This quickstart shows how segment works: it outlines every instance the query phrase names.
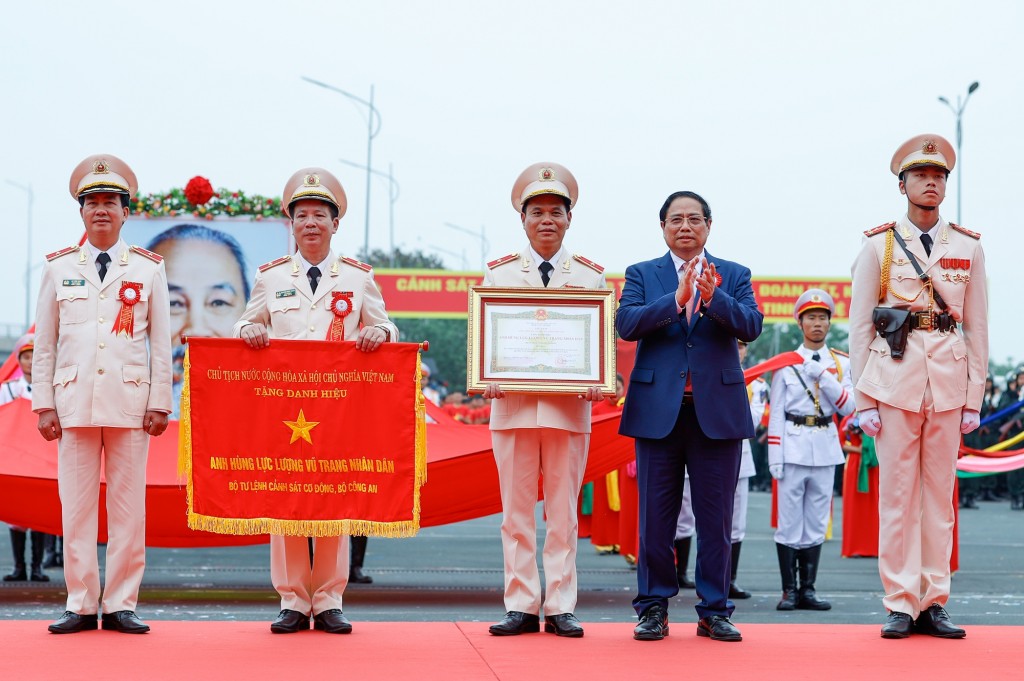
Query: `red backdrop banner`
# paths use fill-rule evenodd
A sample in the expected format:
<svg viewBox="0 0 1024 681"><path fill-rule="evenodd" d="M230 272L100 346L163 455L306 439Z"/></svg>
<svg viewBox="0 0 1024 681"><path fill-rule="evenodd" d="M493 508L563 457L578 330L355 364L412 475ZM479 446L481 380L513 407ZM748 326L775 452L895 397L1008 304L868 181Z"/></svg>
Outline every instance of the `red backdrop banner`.
<svg viewBox="0 0 1024 681"><path fill-rule="evenodd" d="M420 527L420 489L426 473L426 441L418 343L386 343L373 352L361 352L353 342L293 341L274 339L268 349L252 350L236 339L189 338L179 436L181 464L188 486L188 521L190 528L230 534L282 534L306 536L349 534L397 537L414 535Z"/></svg>
<svg viewBox="0 0 1024 681"><path fill-rule="evenodd" d="M466 318L469 287L482 283L481 272L414 269L374 269L375 280L387 302L389 315L396 317ZM796 300L806 289L819 288L828 292L837 304L833 321L848 322L851 283L849 278L820 278L753 277L752 284L756 300L767 322L793 322L793 312ZM615 290L615 300L620 299L625 280L624 275L608 273L606 279L609 287Z"/></svg>

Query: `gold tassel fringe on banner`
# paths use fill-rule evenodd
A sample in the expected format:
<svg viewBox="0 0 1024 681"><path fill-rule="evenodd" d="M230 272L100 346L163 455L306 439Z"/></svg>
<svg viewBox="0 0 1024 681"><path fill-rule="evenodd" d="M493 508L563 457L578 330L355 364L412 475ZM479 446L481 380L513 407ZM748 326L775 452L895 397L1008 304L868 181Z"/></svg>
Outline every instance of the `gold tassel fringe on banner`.
<svg viewBox="0 0 1024 681"><path fill-rule="evenodd" d="M415 389L415 464L413 497L414 503L412 520L396 522L383 522L351 519L302 521L271 518L224 518L194 513L190 387L190 350L186 348L183 366L184 374L180 408L178 474L187 481L187 524L190 529L222 534L243 535L268 534L313 537L321 537L347 535L401 538L416 536L420 528L421 488L427 478L427 454L425 418L425 399L420 386L422 376L420 351L416 352Z"/></svg>

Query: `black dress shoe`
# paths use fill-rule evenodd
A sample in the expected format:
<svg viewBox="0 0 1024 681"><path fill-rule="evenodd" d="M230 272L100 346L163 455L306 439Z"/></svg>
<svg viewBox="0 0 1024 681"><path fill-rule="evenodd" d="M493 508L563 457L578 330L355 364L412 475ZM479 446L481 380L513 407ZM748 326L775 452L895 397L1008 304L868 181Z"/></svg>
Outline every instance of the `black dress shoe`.
<svg viewBox="0 0 1024 681"><path fill-rule="evenodd" d="M677 583L680 589L695 589L696 585L694 581L688 577L687 573L677 574Z"/></svg>
<svg viewBox="0 0 1024 681"><path fill-rule="evenodd" d="M544 628L546 633L554 633L559 636L576 638L583 637L584 630L579 621L572 612L562 614L545 616L545 624Z"/></svg>
<svg viewBox="0 0 1024 681"><path fill-rule="evenodd" d="M966 636L965 630L952 624L948 614L942 606L936 603L921 613L914 623L914 627L917 632L936 637L952 639L960 639Z"/></svg>
<svg viewBox="0 0 1024 681"><path fill-rule="evenodd" d="M539 620L539 615L530 614L517 611L508 611L502 621L490 626L489 630L490 634L497 636L512 636L527 633L536 633L540 631Z"/></svg>
<svg viewBox="0 0 1024 681"><path fill-rule="evenodd" d="M35 566L31 568L30 576L30 580L34 582L50 582L50 577L44 572L40 566Z"/></svg>
<svg viewBox="0 0 1024 681"><path fill-rule="evenodd" d="M1011 501L1010 510L1024 510L1024 495L1014 495Z"/></svg>
<svg viewBox="0 0 1024 681"><path fill-rule="evenodd" d="M76 633L81 631L96 630L98 627L98 618L96 614L82 615L69 611L65 611L62 616L48 627L49 632L56 634L65 634Z"/></svg>
<svg viewBox="0 0 1024 681"><path fill-rule="evenodd" d="M892 611L889 614L881 630L881 637L891 639L901 639L909 637L912 630L913 620L910 615L902 612Z"/></svg>
<svg viewBox="0 0 1024 681"><path fill-rule="evenodd" d="M314 615L314 629L323 631L334 634L349 634L352 630L352 625L340 609L330 609Z"/></svg>
<svg viewBox="0 0 1024 681"><path fill-rule="evenodd" d="M796 609L807 610L826 611L831 609L831 605L829 601L818 598L813 588L801 588L798 593L798 599L796 605Z"/></svg>
<svg viewBox="0 0 1024 681"><path fill-rule="evenodd" d="M734 582L731 582L729 589L729 598L734 599L748 599L753 596L750 592L745 590Z"/></svg>
<svg viewBox="0 0 1024 681"><path fill-rule="evenodd" d="M294 633L304 630L308 630L310 626L309 621L309 616L300 612L288 609L283 609L270 627L272 633Z"/></svg>
<svg viewBox="0 0 1024 681"><path fill-rule="evenodd" d="M742 637L739 631L732 623L728 617L720 615L713 615L699 620L697 628L697 635L710 638L717 641L736 642L741 641Z"/></svg>
<svg viewBox="0 0 1024 681"><path fill-rule="evenodd" d="M349 579L349 583L362 584L368 584L373 583L373 578L370 576L363 573L362 569L358 567L354 567L350 570Z"/></svg>
<svg viewBox="0 0 1024 681"><path fill-rule="evenodd" d="M661 640L669 635L669 628L667 610L659 605L652 605L641 614L638 625L635 627L633 636L635 640Z"/></svg>
<svg viewBox="0 0 1024 681"><path fill-rule="evenodd" d="M102 614L102 629L107 630L113 630L121 633L134 634L144 634L150 631L150 627L144 623L139 619L134 611L125 610Z"/></svg>
<svg viewBox="0 0 1024 681"><path fill-rule="evenodd" d="M795 589L784 589L781 600L776 604L776 609L780 611L788 611L795 610L797 605L797 593Z"/></svg>

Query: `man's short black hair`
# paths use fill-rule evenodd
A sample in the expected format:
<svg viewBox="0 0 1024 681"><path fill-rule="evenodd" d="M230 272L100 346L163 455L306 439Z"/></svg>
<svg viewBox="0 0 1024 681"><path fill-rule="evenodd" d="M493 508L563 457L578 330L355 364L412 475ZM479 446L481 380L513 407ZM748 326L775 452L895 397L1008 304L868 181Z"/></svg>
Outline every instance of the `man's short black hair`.
<svg viewBox="0 0 1024 681"><path fill-rule="evenodd" d="M539 194L529 198L522 204L521 211L522 214L525 214L527 206L530 201L531 200L540 196L547 195L555 196L559 198L563 201L565 208L567 212L571 211L571 200L565 197L555 194Z"/></svg>
<svg viewBox="0 0 1024 681"><path fill-rule="evenodd" d="M692 191L679 191L670 195L666 200L660 210L660 221L664 222L666 218L667 212L670 206L676 199L683 198L689 198L697 201L701 205L704 218L708 221L711 221L712 216L710 207L704 198Z"/></svg>
<svg viewBox="0 0 1024 681"><path fill-rule="evenodd" d="M121 206L124 208L130 208L130 197L126 194L119 192L109 192L112 193L117 193L120 199ZM90 194L83 194L78 197L78 201L83 208L86 198ZM93 192L96 193L103 193L101 192Z"/></svg>
<svg viewBox="0 0 1024 681"><path fill-rule="evenodd" d="M319 200L327 206L332 220L339 217L339 211L338 207L328 201L319 199L314 196L306 196L293 200L288 206L288 212L289 218L291 218L292 210L292 206L297 202L303 200Z"/></svg>
<svg viewBox="0 0 1024 681"><path fill-rule="evenodd" d="M915 169L921 167L923 167L921 165L913 166L904 170L900 172L897 179L901 182L905 182L905 173L909 170ZM948 169L944 169L947 180L951 172ZM933 164L924 164L927 165L935 165Z"/></svg>

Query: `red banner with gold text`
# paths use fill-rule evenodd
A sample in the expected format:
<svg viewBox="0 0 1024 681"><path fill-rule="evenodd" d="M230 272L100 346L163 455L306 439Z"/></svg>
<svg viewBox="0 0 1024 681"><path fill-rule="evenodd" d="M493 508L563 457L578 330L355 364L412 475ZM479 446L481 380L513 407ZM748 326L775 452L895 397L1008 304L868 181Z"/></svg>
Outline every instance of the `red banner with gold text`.
<svg viewBox="0 0 1024 681"><path fill-rule="evenodd" d="M387 303L389 315L393 317L436 318L466 318L469 287L482 283L482 274L477 272L412 269L374 269L374 278ZM834 322L848 322L851 287L850 278L799 278L754 276L752 281L755 297L767 323L793 322L793 312L796 299L808 288L819 288L829 292L836 304L836 313L833 317ZM606 279L609 287L616 291L615 299L620 299L625 280L624 275L608 273Z"/></svg>
<svg viewBox="0 0 1024 681"><path fill-rule="evenodd" d="M362 352L351 342L273 340L269 348L254 351L237 339L189 338L179 430L179 467L187 478L188 527L226 534L274 534L313 536L351 534L394 537L412 536L419 530L420 488L426 475L426 445L418 343L386 343L373 352Z"/></svg>

